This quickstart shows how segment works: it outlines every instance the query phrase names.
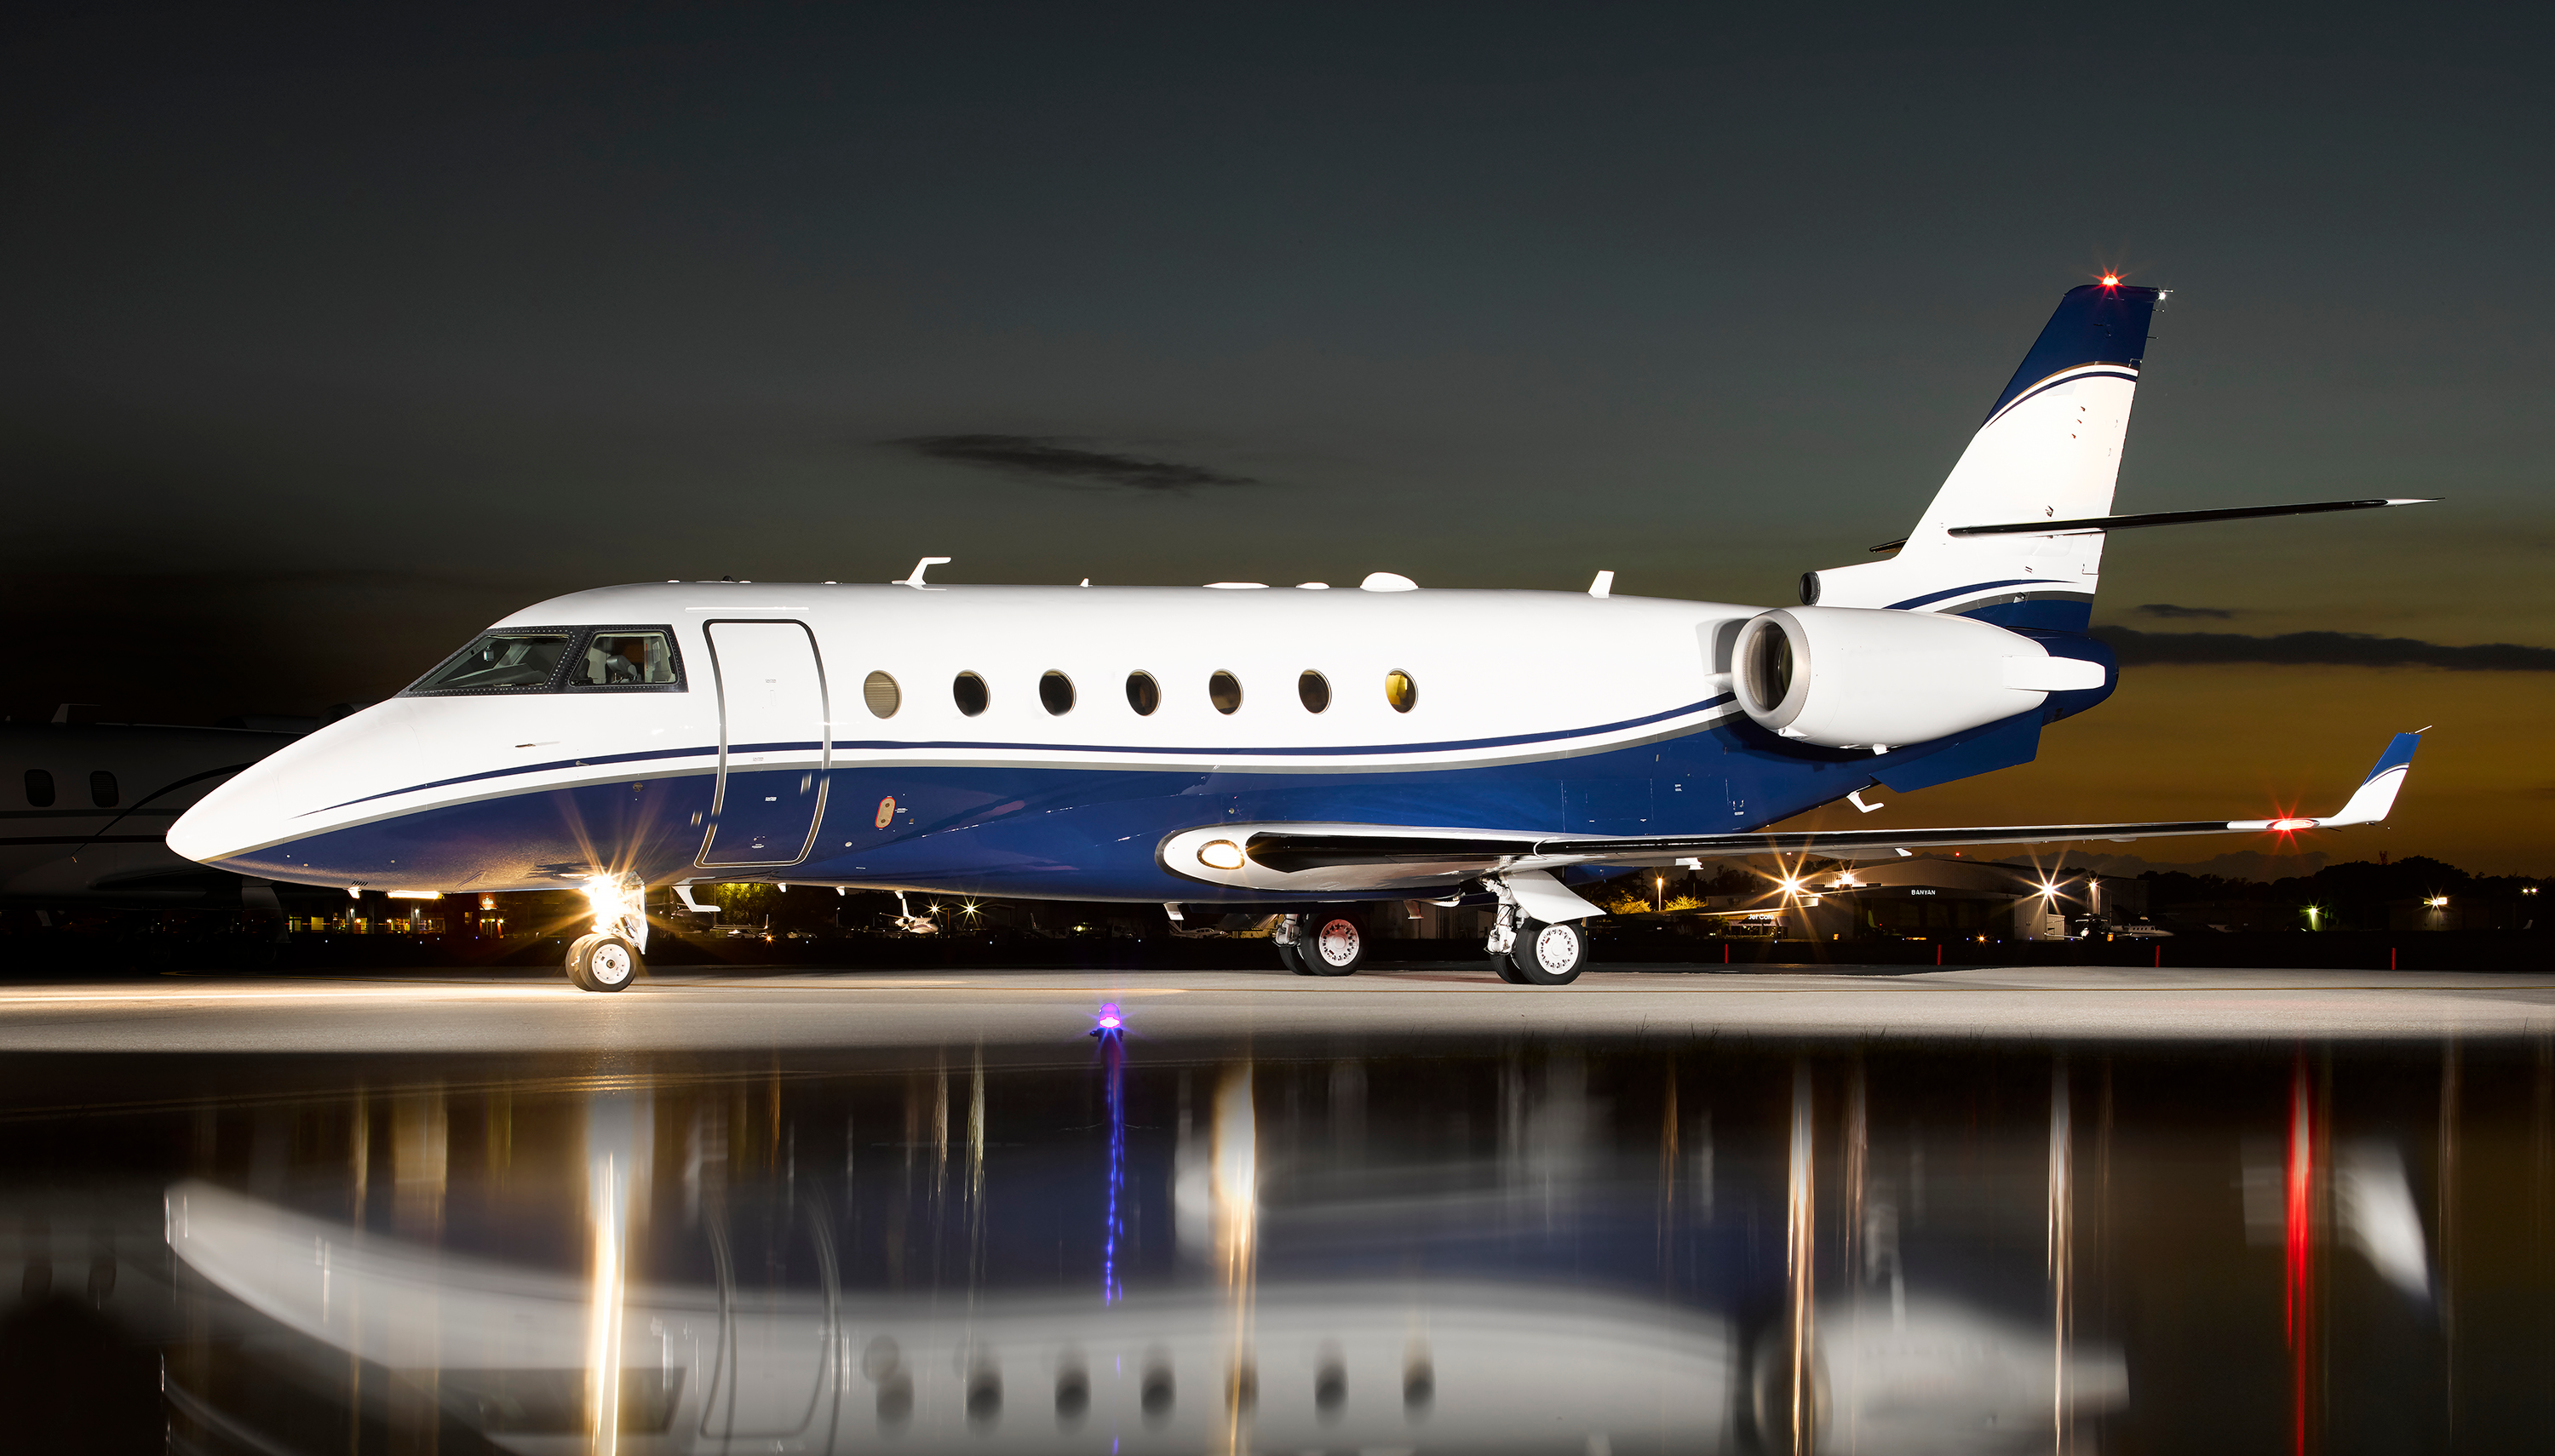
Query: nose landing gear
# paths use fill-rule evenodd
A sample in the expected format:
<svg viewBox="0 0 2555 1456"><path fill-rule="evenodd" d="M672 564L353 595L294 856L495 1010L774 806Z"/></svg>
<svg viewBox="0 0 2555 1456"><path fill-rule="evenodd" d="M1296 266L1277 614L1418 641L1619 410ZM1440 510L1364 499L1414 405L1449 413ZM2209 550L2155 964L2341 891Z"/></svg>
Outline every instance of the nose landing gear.
<svg viewBox="0 0 2555 1456"><path fill-rule="evenodd" d="M648 929L644 907L645 885L629 880L599 875L587 879L584 891L594 910L593 930L572 943L564 962L569 982L582 991L604 993L622 991L643 971Z"/></svg>
<svg viewBox="0 0 2555 1456"><path fill-rule="evenodd" d="M635 978L642 964L640 952L627 940L619 936L589 933L572 943L566 959L566 973L571 983L581 990L591 992L617 992L627 987Z"/></svg>

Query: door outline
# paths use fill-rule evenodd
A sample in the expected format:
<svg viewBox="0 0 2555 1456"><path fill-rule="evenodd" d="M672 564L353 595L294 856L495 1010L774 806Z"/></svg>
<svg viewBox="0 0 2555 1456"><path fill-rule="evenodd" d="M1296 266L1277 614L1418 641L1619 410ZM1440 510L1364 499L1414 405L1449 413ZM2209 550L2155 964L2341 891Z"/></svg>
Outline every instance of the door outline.
<svg viewBox="0 0 2555 1456"><path fill-rule="evenodd" d="M719 759L714 781L714 791L704 836L694 859L696 869L749 869L792 866L806 861L821 829L830 786L831 721L829 685L818 639L805 622L796 619L743 618L707 620L701 623L719 711ZM711 629L719 625L782 625L797 627L806 637L818 694L818 764L814 772L816 797L805 838L794 857L774 860L711 862L706 858L717 837L726 800L730 775L730 745L724 669Z"/></svg>

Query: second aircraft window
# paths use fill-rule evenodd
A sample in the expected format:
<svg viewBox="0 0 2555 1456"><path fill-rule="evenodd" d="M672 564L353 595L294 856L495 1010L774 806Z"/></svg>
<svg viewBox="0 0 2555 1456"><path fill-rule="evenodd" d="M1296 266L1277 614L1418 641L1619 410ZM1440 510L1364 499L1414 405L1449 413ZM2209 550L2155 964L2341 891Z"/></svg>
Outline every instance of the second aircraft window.
<svg viewBox="0 0 2555 1456"><path fill-rule="evenodd" d="M1041 675L1038 691L1042 706L1052 715L1061 715L1071 710L1075 702L1075 690L1069 677L1060 671L1050 669Z"/></svg>
<svg viewBox="0 0 2555 1456"><path fill-rule="evenodd" d="M1299 676L1299 697L1306 710L1313 713L1322 713L1330 703L1330 690L1326 679L1320 672L1308 669Z"/></svg>
<svg viewBox="0 0 2555 1456"><path fill-rule="evenodd" d="M1242 701L1243 693L1241 684L1231 671L1219 670L1211 675L1209 682L1210 700L1218 712L1229 715L1237 711Z"/></svg>
<svg viewBox="0 0 2555 1456"><path fill-rule="evenodd" d="M963 715L973 717L987 710L990 700L989 689L983 678L974 672L961 672L953 681L953 700Z"/></svg>
<svg viewBox="0 0 2555 1456"><path fill-rule="evenodd" d="M119 796L117 781L113 773L101 770L92 772L89 777L91 799L96 807L111 807L118 803Z"/></svg>
<svg viewBox="0 0 2555 1456"><path fill-rule="evenodd" d="M24 775L26 796L31 806L40 808L52 806L56 800L56 789L54 778L49 771L41 769L29 769Z"/></svg>

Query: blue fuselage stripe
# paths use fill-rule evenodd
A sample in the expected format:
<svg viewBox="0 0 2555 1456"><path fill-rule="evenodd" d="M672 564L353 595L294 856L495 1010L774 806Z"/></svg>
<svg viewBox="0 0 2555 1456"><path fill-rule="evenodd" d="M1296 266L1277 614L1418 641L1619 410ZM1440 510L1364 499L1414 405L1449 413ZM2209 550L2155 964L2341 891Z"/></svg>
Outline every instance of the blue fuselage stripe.
<svg viewBox="0 0 2555 1456"><path fill-rule="evenodd" d="M1974 592L2016 586L2048 587L2054 584L2036 577L1976 583L1938 591L1890 604L1888 610L1910 609Z"/></svg>

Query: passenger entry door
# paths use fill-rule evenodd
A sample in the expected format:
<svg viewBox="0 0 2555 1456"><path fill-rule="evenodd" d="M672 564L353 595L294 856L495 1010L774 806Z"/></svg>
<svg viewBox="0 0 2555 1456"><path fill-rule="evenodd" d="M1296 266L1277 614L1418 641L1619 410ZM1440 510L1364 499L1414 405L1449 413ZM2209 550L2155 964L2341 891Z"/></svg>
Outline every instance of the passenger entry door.
<svg viewBox="0 0 2555 1456"><path fill-rule="evenodd" d="M721 713L721 755L710 828L697 863L705 867L793 865L806 858L823 802L829 742L826 693L817 649L808 628L798 622L735 621L708 624L705 630L710 646Z"/></svg>

